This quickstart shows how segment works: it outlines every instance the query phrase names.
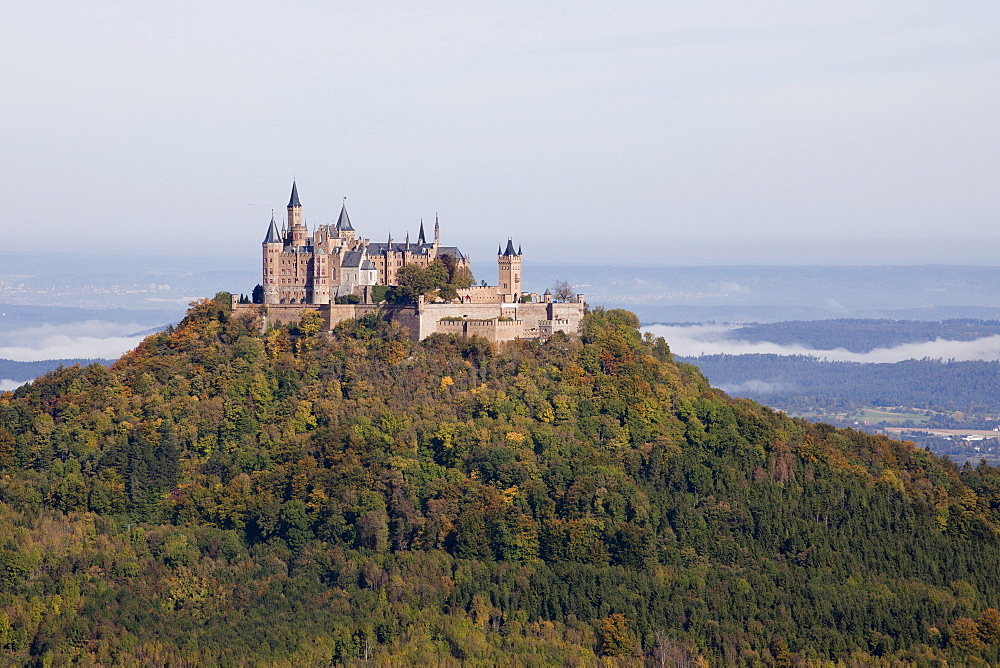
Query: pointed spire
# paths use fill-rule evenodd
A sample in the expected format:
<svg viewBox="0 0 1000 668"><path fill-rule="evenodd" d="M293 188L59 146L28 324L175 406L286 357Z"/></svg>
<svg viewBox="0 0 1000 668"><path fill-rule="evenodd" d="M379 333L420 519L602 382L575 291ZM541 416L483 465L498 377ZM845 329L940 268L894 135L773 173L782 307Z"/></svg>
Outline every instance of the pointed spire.
<svg viewBox="0 0 1000 668"><path fill-rule="evenodd" d="M498 250L497 255L499 256L503 255L503 251L501 246L499 244L498 246Z"/></svg>
<svg viewBox="0 0 1000 668"><path fill-rule="evenodd" d="M293 184L291 192L290 200L288 206L289 208L298 207L300 208L302 206L299 199L296 182L293 178Z"/></svg>
<svg viewBox="0 0 1000 668"><path fill-rule="evenodd" d="M438 214L436 212L435 217L435 230L438 230L439 228Z"/></svg>
<svg viewBox="0 0 1000 668"><path fill-rule="evenodd" d="M342 208L336 227L337 231L354 231L350 221L349 216L346 210L346 197L344 197L344 203L342 204Z"/></svg>
<svg viewBox="0 0 1000 668"><path fill-rule="evenodd" d="M522 255L521 245L519 245L518 248L517 255L520 256Z"/></svg>
<svg viewBox="0 0 1000 668"><path fill-rule="evenodd" d="M426 243L424 228L423 221L421 217L418 238L417 242L422 245L422 244Z"/></svg>
<svg viewBox="0 0 1000 668"><path fill-rule="evenodd" d="M270 223L267 234L263 242L264 244L273 243L282 243L281 235L279 233L274 217L273 210L272 213Z"/></svg>
<svg viewBox="0 0 1000 668"><path fill-rule="evenodd" d="M502 254L504 256L512 256L516 255L512 244L512 240L508 237L508 242L506 248Z"/></svg>

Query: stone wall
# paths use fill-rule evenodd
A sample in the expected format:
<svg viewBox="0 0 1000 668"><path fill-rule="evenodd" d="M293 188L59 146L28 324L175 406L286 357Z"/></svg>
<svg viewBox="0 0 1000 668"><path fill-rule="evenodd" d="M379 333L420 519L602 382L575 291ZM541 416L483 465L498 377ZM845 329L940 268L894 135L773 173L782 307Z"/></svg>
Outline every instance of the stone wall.
<svg viewBox="0 0 1000 668"><path fill-rule="evenodd" d="M479 336L488 340L493 345L503 342L510 341L523 337L525 322L521 321L492 320L439 320L436 324L435 332L446 334L455 334L464 338Z"/></svg>
<svg viewBox="0 0 1000 668"><path fill-rule="evenodd" d="M500 300L497 286L473 286L469 288L458 289L456 292L464 304L498 304Z"/></svg>
<svg viewBox="0 0 1000 668"><path fill-rule="evenodd" d="M297 324L306 310L314 310L320 313L328 332L344 320L360 318L377 311L387 321L396 323L406 331L412 340L420 340L436 332L458 333L464 336L480 335L494 343L523 338L548 338L556 331L578 333L583 314L584 303L580 301L565 303L549 303L503 304L498 302L456 304L452 303L396 305L354 304L311 305L307 304L267 304L264 326ZM233 314L247 313L258 314L262 307L258 304L238 304L233 298ZM443 318L455 318L451 322Z"/></svg>

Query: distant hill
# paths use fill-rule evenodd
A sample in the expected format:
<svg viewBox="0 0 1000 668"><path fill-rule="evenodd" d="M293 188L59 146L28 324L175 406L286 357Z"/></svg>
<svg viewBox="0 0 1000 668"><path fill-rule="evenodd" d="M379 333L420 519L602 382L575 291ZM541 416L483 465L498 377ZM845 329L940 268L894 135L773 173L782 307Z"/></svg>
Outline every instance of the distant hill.
<svg viewBox="0 0 1000 668"><path fill-rule="evenodd" d="M735 395L792 410L806 410L817 406L832 411L862 406L907 406L934 410L997 415L1000 411L1000 361L972 361L910 360L894 363L866 363L827 361L800 355L747 354L743 355L715 355L681 358L686 362L697 366L713 384Z"/></svg>
<svg viewBox="0 0 1000 668"><path fill-rule="evenodd" d="M0 641L12 664L549 665L867 665L998 664L1000 654L1000 471L986 466L959 468L909 444L795 419L713 389L695 367L674 361L665 341L640 335L634 314L597 308L585 318L581 336L491 347L487 341L436 335L417 343L376 316L340 324L330 338L279 327L262 334L254 315L236 318L223 297L196 303L177 328L151 336L112 366L64 367L0 398Z"/></svg>
<svg viewBox="0 0 1000 668"><path fill-rule="evenodd" d="M60 367L66 367L76 365L85 366L96 363L110 366L114 360L104 359L69 359L47 360L24 362L10 360L0 358L0 379L19 381L29 381L52 371Z"/></svg>
<svg viewBox="0 0 1000 668"><path fill-rule="evenodd" d="M941 339L961 341L968 341L1000 334L1000 321L965 318L939 321L872 319L840 319L793 321L750 325L734 329L728 333L727 338L755 342L767 341L784 345L797 344L817 350L829 350L841 348L854 352L865 353L877 348L888 348L907 343L914 343Z"/></svg>

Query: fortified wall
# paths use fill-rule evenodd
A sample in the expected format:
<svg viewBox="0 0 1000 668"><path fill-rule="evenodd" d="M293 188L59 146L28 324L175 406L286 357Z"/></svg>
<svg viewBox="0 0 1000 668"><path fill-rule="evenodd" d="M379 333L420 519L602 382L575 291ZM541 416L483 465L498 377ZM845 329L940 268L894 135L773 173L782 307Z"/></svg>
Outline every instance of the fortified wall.
<svg viewBox="0 0 1000 668"><path fill-rule="evenodd" d="M263 312L264 326L297 324L306 310L316 310L323 320L325 329L329 331L345 320L360 318L372 313L378 313L384 320L396 323L406 331L412 340L419 340L436 333L451 333L465 337L480 336L494 344L517 339L549 339L555 332L577 333L584 313L583 295L578 295L575 301L563 303L558 302L494 304L427 303L421 299L415 304L394 305L388 304L330 304L318 305L286 304L268 305L240 304L234 294L232 305L234 314Z"/></svg>

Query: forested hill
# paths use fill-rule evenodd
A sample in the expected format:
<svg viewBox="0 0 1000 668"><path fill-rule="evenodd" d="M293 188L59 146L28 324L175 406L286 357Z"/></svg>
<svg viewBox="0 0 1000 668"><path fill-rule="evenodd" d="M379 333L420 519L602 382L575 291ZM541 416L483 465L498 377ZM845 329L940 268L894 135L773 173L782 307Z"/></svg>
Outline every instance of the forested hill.
<svg viewBox="0 0 1000 668"><path fill-rule="evenodd" d="M582 337L512 344L496 352L484 341L435 336L416 344L378 318L344 323L328 338L308 313L298 327L259 334L259 322L231 317L228 295L196 303L177 328L152 336L114 365L63 368L0 398L0 645L8 663L141 665L280 663L286 665L342 663L593 665L601 655L612 664L800 664L1000 661L1000 474L989 467L959 469L907 444L792 419L711 389L694 367L673 362L665 341L640 337L633 314L599 309L585 317Z"/></svg>
<svg viewBox="0 0 1000 668"><path fill-rule="evenodd" d="M110 365L113 360L105 359L59 359L23 362L0 358L0 379L5 379L17 381L27 381L35 378L61 366L80 364L87 365L96 363Z"/></svg>
<svg viewBox="0 0 1000 668"><path fill-rule="evenodd" d="M888 348L908 343L919 343L939 339L968 341L1000 334L1000 321L965 318L933 321L875 319L844 319L805 321L801 320L749 325L735 329L728 333L728 337L734 340L747 340L753 342L771 342L783 345L801 345L814 350L831 350L840 348L859 353L866 353L878 348Z"/></svg>
<svg viewBox="0 0 1000 668"><path fill-rule="evenodd" d="M906 360L894 363L868 363L829 361L801 355L745 354L741 355L709 355L682 359L698 366L712 382L732 393L792 410L808 410L817 406L832 410L852 409L858 406L903 406L944 411L960 411L972 414L995 414L1000 412L1000 361L976 361Z"/></svg>

